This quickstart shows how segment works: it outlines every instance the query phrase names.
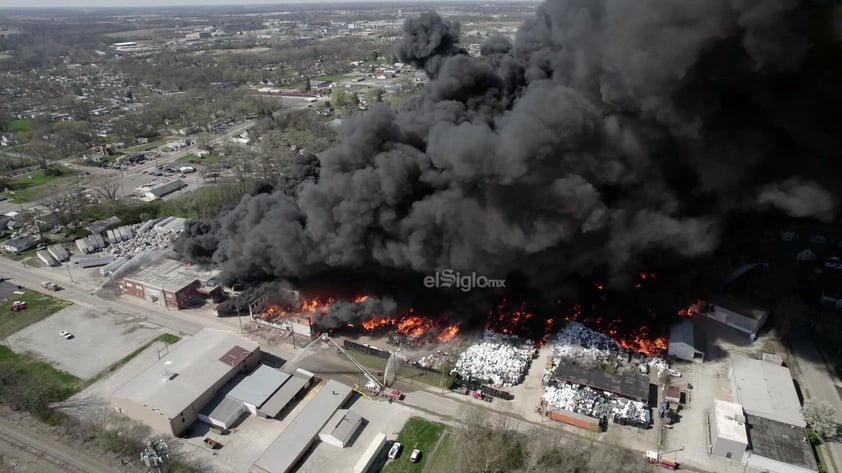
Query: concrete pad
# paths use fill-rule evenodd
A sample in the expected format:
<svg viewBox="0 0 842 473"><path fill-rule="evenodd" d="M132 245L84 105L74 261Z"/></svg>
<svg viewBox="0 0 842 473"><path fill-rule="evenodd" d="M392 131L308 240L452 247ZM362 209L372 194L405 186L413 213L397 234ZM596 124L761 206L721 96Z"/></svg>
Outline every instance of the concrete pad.
<svg viewBox="0 0 842 473"><path fill-rule="evenodd" d="M7 338L12 349L17 352L27 352L54 365L60 369L84 379L89 379L164 332L158 326L134 319L128 319L99 312L84 307L72 306L61 310L49 317L25 328ZM68 330L74 335L74 339L66 340L59 335L60 330Z"/></svg>

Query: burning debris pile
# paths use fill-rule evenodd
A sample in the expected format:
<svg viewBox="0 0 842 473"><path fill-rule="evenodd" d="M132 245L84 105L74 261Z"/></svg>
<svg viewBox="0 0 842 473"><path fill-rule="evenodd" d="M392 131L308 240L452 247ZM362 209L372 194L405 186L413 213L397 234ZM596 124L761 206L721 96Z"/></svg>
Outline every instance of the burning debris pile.
<svg viewBox="0 0 842 473"><path fill-rule="evenodd" d="M454 369L461 377L485 380L492 385L510 387L521 383L525 378L535 351L534 346L529 342L513 336L502 336L486 331L482 342L471 346L459 355Z"/></svg>
<svg viewBox="0 0 842 473"><path fill-rule="evenodd" d="M550 406L600 419L604 418L619 424L637 426L643 428L649 427L651 421L650 411L646 403L629 399L622 398L603 391L598 391L589 387L570 383L559 382L546 387L543 398Z"/></svg>
<svg viewBox="0 0 842 473"><path fill-rule="evenodd" d="M607 335L595 331L578 322L569 321L562 330L550 338L549 342L553 353L551 366L547 367L543 378L545 385L553 378L559 366L567 364L576 365L594 369L602 369L607 367L618 372L636 372L642 375L648 374L650 369L654 369L658 375L669 366L663 358L655 356L647 356L624 347L619 343Z"/></svg>

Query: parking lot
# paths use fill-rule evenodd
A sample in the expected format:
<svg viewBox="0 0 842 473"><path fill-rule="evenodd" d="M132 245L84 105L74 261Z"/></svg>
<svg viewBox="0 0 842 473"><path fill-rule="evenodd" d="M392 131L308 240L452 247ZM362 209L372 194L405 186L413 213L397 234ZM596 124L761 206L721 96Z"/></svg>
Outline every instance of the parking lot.
<svg viewBox="0 0 842 473"><path fill-rule="evenodd" d="M96 312L84 307L73 306L62 310L8 337L8 341L14 351L21 353L26 352L51 363L58 368L84 379L92 377L162 333L159 327L140 320L128 319L103 313ZM66 341L59 333L62 329L73 333L74 338Z"/></svg>

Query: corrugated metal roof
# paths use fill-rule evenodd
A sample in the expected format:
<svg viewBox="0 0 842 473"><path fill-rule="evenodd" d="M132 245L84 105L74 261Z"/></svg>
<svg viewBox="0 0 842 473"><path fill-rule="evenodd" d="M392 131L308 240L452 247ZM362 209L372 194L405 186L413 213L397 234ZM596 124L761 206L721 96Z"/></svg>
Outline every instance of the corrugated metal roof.
<svg viewBox="0 0 842 473"><path fill-rule="evenodd" d="M362 417L352 411L345 409L340 409L330 418L321 433L323 435L328 435L338 440L343 444L347 444L356 431L358 430L362 423Z"/></svg>
<svg viewBox="0 0 842 473"><path fill-rule="evenodd" d="M255 466L268 473L287 473L304 453L333 414L339 408L351 397L352 391L351 387L334 380L329 380L316 395L292 421L282 433L278 436L255 462Z"/></svg>
<svg viewBox="0 0 842 473"><path fill-rule="evenodd" d="M272 368L265 365L260 365L257 369L243 379L227 393L227 396L258 407L264 404L282 385L288 381L291 375Z"/></svg>
<svg viewBox="0 0 842 473"><path fill-rule="evenodd" d="M260 407L260 411L265 415L269 417L276 417L307 384L311 379L294 374Z"/></svg>

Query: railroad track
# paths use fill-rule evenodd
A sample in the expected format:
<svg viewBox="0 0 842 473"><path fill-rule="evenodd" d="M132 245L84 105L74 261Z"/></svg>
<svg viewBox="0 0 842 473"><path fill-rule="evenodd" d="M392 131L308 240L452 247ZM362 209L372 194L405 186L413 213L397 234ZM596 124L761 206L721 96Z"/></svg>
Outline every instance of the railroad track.
<svg viewBox="0 0 842 473"><path fill-rule="evenodd" d="M5 432L0 429L0 441L1 441L30 454L41 460L48 462L58 467L64 471L70 473L89 473L84 469L76 468L76 466L66 462L57 456L42 449L21 441Z"/></svg>

